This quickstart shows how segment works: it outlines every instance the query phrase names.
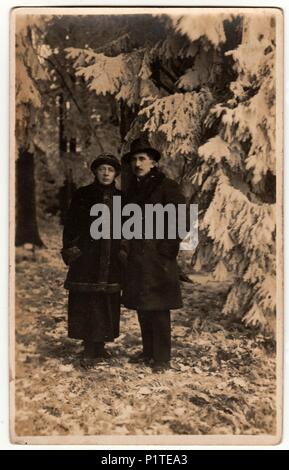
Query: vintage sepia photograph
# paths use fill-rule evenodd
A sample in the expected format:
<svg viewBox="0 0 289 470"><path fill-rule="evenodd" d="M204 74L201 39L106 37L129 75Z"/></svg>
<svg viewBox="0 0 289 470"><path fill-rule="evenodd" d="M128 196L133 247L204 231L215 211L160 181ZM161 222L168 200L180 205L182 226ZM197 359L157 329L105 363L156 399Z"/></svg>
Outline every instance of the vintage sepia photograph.
<svg viewBox="0 0 289 470"><path fill-rule="evenodd" d="M193 8L161 7L25 8L11 9L10 65L10 434L12 443L25 444L177 445L228 444L266 445L278 444L282 437L283 337L283 12L277 8Z"/></svg>

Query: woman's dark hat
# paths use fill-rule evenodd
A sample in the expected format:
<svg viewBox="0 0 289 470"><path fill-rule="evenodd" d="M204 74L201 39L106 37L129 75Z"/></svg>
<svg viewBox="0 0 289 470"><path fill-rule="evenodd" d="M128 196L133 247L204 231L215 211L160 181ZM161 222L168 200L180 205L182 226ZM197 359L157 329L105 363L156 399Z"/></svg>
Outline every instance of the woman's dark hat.
<svg viewBox="0 0 289 470"><path fill-rule="evenodd" d="M122 158L122 162L124 163L128 163L130 162L130 158L135 154L139 152L144 152L146 153L157 162L160 160L161 156L160 152L151 146L148 140L145 136L141 136L133 141L132 142L130 146L130 151L123 156Z"/></svg>
<svg viewBox="0 0 289 470"><path fill-rule="evenodd" d="M91 164L90 168L93 174L94 173L95 174L97 167L103 164L107 164L113 166L116 170L117 175L119 175L121 170L121 166L119 161L118 160L113 154L107 153L103 153L98 156Z"/></svg>

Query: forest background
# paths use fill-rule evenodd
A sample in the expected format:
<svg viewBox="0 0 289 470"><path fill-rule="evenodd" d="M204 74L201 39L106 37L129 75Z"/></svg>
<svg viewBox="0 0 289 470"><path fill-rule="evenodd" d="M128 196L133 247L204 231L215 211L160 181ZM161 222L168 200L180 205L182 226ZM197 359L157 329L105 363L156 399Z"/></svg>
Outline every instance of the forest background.
<svg viewBox="0 0 289 470"><path fill-rule="evenodd" d="M25 318L19 316L18 430L20 434L33 432L96 433L111 432L125 434L146 432L154 434L269 433L275 429L275 388L276 240L275 207L276 164L275 149L276 110L275 93L276 28L274 15L213 15L171 17L167 15L85 16L19 16L16 27L16 139L17 143L16 176L16 210L17 279L20 311L29 312ZM176 315L175 348L187 345L174 364L175 371L183 376L184 398L173 394L172 405L177 411L166 411L167 393L172 394L173 377L156 384L145 374L139 386L144 399L152 388L164 397L152 422L144 422L145 408L136 413L132 397L134 389L126 390L122 413L111 420L111 403L97 404L102 418L99 430L89 419L91 409L86 410L80 423L69 408L64 412L54 401L41 407L41 423L35 417L47 384L40 384L47 368L55 375L56 362L63 361L59 374L69 373L78 367L73 358L76 351L65 339L65 299L61 289L64 269L59 260L59 237L65 212L74 189L91 181L90 162L103 150L121 154L129 147L129 143L143 131L147 132L151 141L163 154L161 166L165 173L179 182L188 201L199 205L199 247L192 255L179 258L180 267L193 283L183 283L185 309ZM124 347L136 348L137 325L131 321L131 312L124 312L124 345L116 345L118 355L124 354ZM39 367L40 378L35 391L31 387L31 366ZM72 390L70 380L59 387L59 398L65 391L78 395L84 389ZM129 372L127 363L118 374L111 381L118 380ZM114 397L113 409L119 409L120 397ZM190 402L191 412L185 417L186 399ZM192 395L192 374L196 382Z"/></svg>

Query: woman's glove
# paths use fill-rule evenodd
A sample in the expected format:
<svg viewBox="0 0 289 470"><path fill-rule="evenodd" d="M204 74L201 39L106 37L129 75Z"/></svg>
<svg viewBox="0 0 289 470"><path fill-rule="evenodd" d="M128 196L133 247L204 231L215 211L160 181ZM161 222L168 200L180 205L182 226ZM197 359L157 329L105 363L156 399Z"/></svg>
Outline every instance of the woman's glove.
<svg viewBox="0 0 289 470"><path fill-rule="evenodd" d="M61 251L62 258L65 264L69 266L70 265L79 258L82 254L81 250L76 246L72 246L74 247L67 248L63 248Z"/></svg>

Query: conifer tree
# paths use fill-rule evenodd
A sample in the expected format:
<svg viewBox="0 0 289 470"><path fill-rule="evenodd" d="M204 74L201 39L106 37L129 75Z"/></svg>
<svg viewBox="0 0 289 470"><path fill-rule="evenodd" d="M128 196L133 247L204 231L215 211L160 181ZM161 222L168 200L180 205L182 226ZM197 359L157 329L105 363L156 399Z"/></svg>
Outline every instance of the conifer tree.
<svg viewBox="0 0 289 470"><path fill-rule="evenodd" d="M163 153L162 163L169 175L177 179L186 190L188 200L199 204L200 242L194 256L195 267L213 270L215 278L221 280L230 279L232 284L223 309L225 315L237 316L248 325L271 327L275 309L275 109L275 29L274 18L250 15L239 16L219 15L195 15L149 18L145 14L146 20L159 25L158 33L153 34L146 41L138 21L139 32L134 24L135 18L113 18L114 26L119 21L122 27L111 29L110 41L103 42L98 48L92 43L86 47L67 48L67 58L73 65L77 77L81 77L87 84L89 91L94 94L112 97L121 110L123 146L124 152L131 141L142 132L146 132L152 144Z"/></svg>

